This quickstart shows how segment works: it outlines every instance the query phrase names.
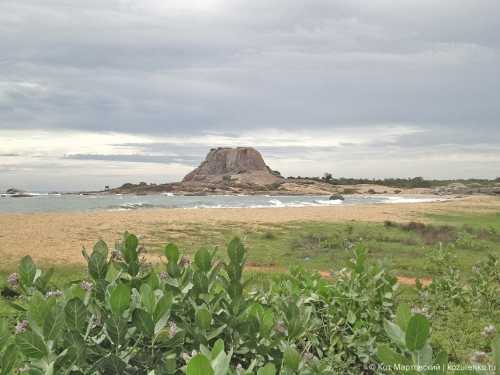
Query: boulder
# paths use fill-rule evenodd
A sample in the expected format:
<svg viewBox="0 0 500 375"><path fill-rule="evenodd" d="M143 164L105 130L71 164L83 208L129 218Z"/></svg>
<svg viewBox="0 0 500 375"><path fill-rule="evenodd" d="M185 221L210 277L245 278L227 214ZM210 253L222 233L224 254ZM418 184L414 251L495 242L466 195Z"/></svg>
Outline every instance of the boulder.
<svg viewBox="0 0 500 375"><path fill-rule="evenodd" d="M334 194L329 197L329 200L339 200L343 201L346 199L340 194Z"/></svg>
<svg viewBox="0 0 500 375"><path fill-rule="evenodd" d="M24 193L24 191L14 188L11 188L7 189L5 193L8 194L19 194Z"/></svg>
<svg viewBox="0 0 500 375"><path fill-rule="evenodd" d="M203 162L194 170L185 176L182 184L211 183L228 185L249 183L255 185L269 185L283 181L283 177L276 171L274 171L266 165L262 156L256 149L249 147L240 147L236 148L217 148L211 149Z"/></svg>

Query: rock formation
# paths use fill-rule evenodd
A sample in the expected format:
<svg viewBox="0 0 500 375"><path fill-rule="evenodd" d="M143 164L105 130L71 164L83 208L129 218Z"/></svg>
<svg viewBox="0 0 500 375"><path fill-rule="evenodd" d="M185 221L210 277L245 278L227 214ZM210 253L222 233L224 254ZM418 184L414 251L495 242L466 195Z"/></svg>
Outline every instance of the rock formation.
<svg viewBox="0 0 500 375"><path fill-rule="evenodd" d="M260 153L252 147L239 147L237 148L219 148L211 149L206 158L197 168L184 177L182 184L208 183L215 184L221 183L234 184L272 185L271 184L283 182L283 179L279 173L270 169L265 163Z"/></svg>

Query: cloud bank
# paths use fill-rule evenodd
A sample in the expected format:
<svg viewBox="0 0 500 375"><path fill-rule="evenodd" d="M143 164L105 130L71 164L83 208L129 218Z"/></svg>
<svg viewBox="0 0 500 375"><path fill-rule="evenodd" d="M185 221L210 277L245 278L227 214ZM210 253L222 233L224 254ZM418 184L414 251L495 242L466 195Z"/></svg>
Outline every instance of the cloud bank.
<svg viewBox="0 0 500 375"><path fill-rule="evenodd" d="M309 175L332 171L335 175L373 177L422 175L426 177L497 177L500 158L500 107L497 100L500 83L500 2L493 0L394 1L282 0L191 0L177 1L155 0L91 0L81 3L64 0L7 0L0 3L0 145L0 189L12 186L42 190L88 189L140 180L160 182L176 180L198 163L212 146L253 145L262 151L270 165L286 175Z"/></svg>

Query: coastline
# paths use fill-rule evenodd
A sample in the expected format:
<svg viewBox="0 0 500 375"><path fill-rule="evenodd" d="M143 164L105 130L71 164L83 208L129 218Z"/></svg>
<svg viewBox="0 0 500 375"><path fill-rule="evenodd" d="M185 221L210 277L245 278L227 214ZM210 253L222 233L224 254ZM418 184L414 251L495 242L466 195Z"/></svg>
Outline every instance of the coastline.
<svg viewBox="0 0 500 375"><path fill-rule="evenodd" d="M206 208L202 209L158 208L124 211L65 212L0 214L0 256L4 267L16 262L24 255L29 254L37 261L58 264L81 264L82 260L81 253L82 245L89 249L95 241L101 238L111 245L127 230L137 234L149 242L153 241L154 233L161 231L165 233L190 225L199 225L244 226L250 230L267 224L272 225L294 222L346 222L350 221L381 222L388 220L401 222L414 220L425 221L424 215L431 213L474 211L481 212L495 210L500 212L500 199L486 196L476 196L440 202L424 203L407 203L360 205L341 205L325 207L232 208Z"/></svg>

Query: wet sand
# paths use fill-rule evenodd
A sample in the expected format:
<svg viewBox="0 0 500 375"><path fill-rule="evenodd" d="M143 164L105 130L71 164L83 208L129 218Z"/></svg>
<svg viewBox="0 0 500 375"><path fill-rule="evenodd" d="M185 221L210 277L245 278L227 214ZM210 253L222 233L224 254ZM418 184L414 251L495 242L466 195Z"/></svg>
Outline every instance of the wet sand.
<svg viewBox="0 0 500 375"><path fill-rule="evenodd" d="M16 263L23 255L30 254L35 260L57 264L77 264L82 262L81 250L82 246L91 247L94 242L101 238L112 244L125 230L145 236L156 228L160 228L164 231L176 226L187 226L191 223L224 225L224 223L261 224L270 223L281 223L297 221L315 221L332 222L356 220L361 221L381 222L385 220L400 221L420 220L425 221L422 214L454 211L458 212L500 210L500 202L498 198L484 196L450 200L445 202L361 205L321 207L279 208L192 209L146 209L134 211L103 211L71 213L0 214L0 252L1 266L7 266Z"/></svg>

